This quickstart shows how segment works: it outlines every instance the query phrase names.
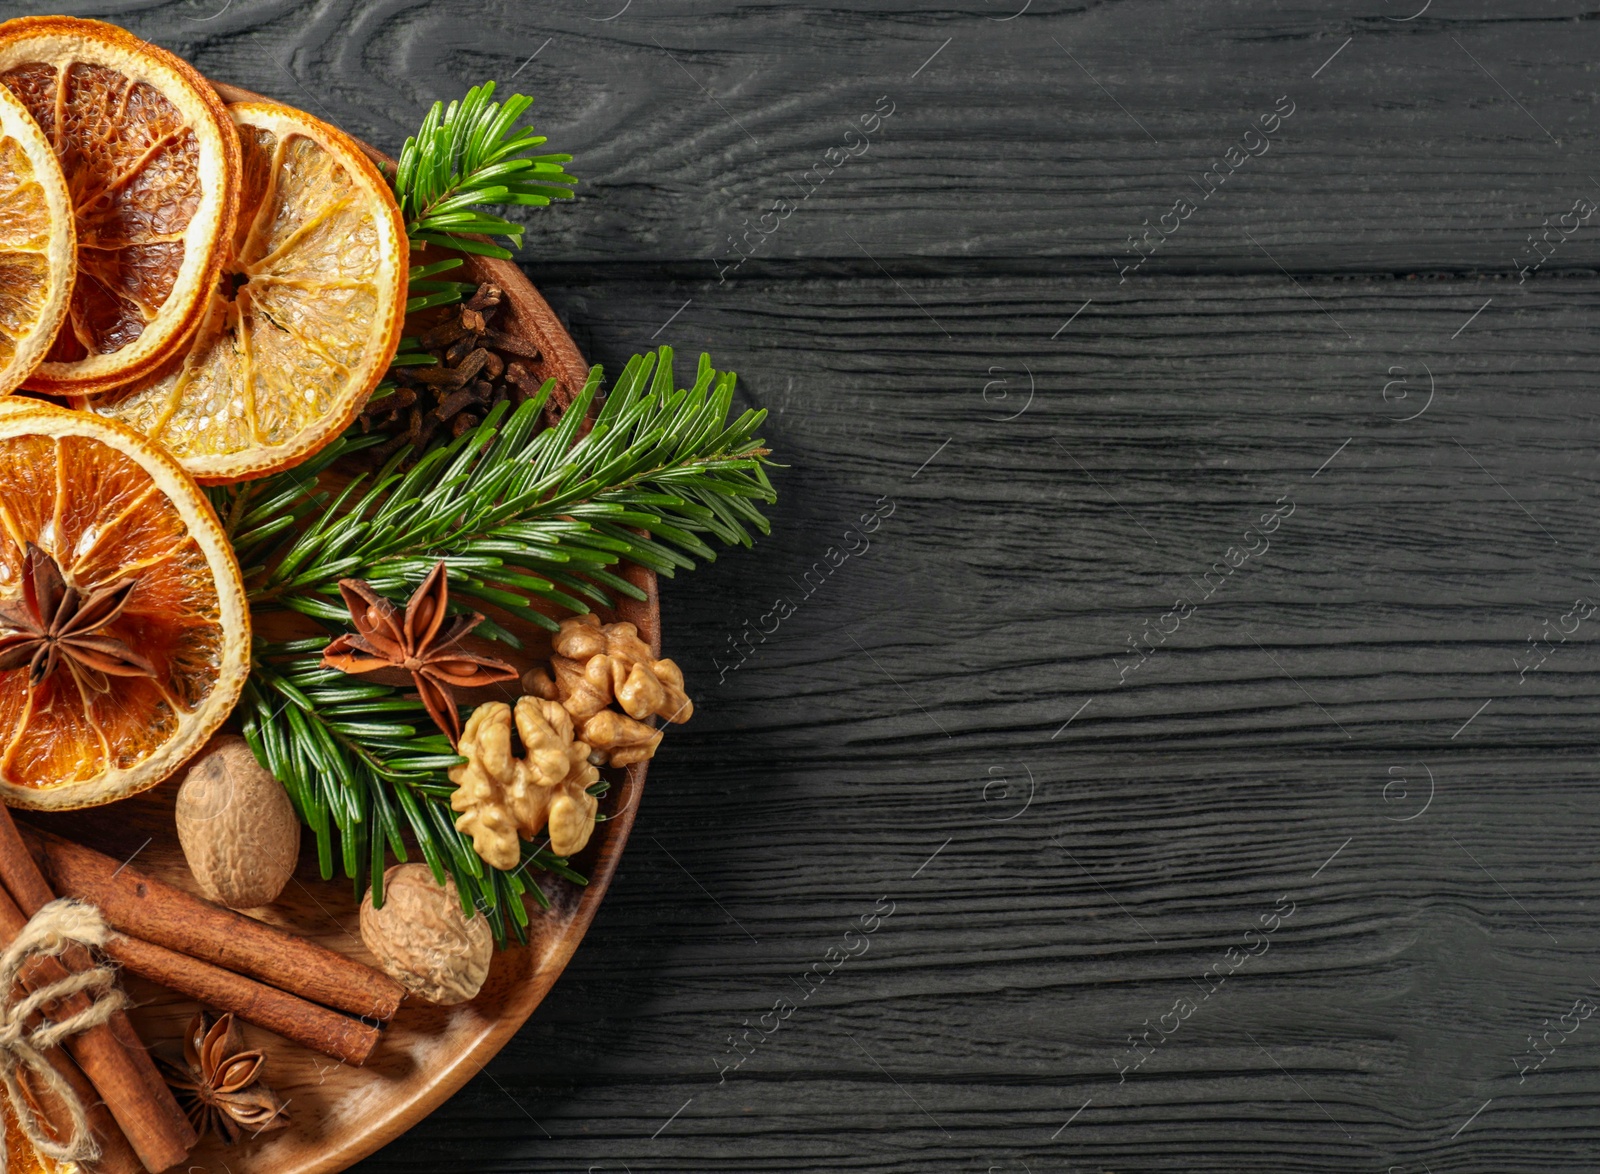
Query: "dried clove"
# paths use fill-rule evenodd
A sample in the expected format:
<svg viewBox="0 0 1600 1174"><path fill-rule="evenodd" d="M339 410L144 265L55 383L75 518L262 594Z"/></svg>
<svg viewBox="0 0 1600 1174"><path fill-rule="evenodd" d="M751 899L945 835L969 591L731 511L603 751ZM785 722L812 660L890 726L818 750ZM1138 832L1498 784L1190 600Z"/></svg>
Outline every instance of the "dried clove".
<svg viewBox="0 0 1600 1174"><path fill-rule="evenodd" d="M518 406L537 394L544 382L532 369L541 355L537 347L494 327L505 300L504 290L485 281L462 303L449 309L417 338L422 352L436 360L435 364L392 368L389 376L395 386L389 394L370 403L360 417L361 430L389 433L389 439L370 451L372 460L381 463L408 444L416 454L442 426L457 437L478 424L491 406L507 400Z"/></svg>

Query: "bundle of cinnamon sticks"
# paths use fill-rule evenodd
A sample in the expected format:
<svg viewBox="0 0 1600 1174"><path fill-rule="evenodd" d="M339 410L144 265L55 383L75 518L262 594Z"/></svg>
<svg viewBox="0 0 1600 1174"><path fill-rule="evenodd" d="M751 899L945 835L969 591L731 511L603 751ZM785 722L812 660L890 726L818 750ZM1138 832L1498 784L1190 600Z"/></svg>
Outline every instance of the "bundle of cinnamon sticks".
<svg viewBox="0 0 1600 1174"><path fill-rule="evenodd" d="M100 853L50 833L15 824L6 808L0 808L0 947L12 940L37 910L58 896L78 898L97 906L114 932L103 952L126 969L219 1011L226 1011L343 1062L359 1066L368 1058L406 991L381 972L283 930L193 896ZM197 1138L125 1015L119 1013L108 1024L70 1038L66 1047L77 1067L64 1057L52 1057L90 1111L90 1124L105 1152L96 1169L107 1174L132 1174L141 1167L153 1174L183 1161ZM60 958L38 958L22 976L30 990L93 964L86 949L75 947ZM74 1012L79 995L51 1013L54 1018ZM86 1095L85 1076L99 1096Z"/></svg>

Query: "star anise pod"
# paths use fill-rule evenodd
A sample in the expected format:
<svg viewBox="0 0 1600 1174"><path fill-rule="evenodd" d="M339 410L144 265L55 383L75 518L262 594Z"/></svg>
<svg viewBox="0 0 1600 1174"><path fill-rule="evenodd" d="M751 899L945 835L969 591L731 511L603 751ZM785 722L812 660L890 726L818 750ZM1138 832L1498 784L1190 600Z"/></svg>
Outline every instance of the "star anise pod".
<svg viewBox="0 0 1600 1174"><path fill-rule="evenodd" d="M107 676L155 676L154 667L119 639L104 634L103 629L119 616L136 584L133 579L120 580L84 594L68 583L54 558L32 542L27 542L22 571L22 598L0 606L0 672L29 666L29 685L37 687L65 661L79 682L100 693L108 690Z"/></svg>
<svg viewBox="0 0 1600 1174"><path fill-rule="evenodd" d="M429 574L408 601L403 612L361 580L341 579L338 585L357 632L337 637L325 648L321 665L357 675L395 666L409 671L422 701L437 726L456 744L463 730L452 687L477 687L518 678L518 672L506 662L465 651L457 643L485 619L481 614L459 615L446 622L449 585L443 560Z"/></svg>
<svg viewBox="0 0 1600 1174"><path fill-rule="evenodd" d="M231 1012L212 1022L204 1010L191 1019L184 1038L184 1065L158 1057L167 1084L173 1088L192 1125L202 1137L213 1130L230 1146L246 1134L253 1136L288 1126L287 1105L270 1089L258 1082L266 1061L260 1049L245 1050L243 1036Z"/></svg>

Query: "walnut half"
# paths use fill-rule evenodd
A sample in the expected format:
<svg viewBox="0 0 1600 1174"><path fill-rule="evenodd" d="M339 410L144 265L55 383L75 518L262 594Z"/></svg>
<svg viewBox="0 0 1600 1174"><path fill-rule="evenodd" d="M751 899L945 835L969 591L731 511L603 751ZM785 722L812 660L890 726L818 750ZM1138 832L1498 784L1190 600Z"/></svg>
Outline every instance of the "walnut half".
<svg viewBox="0 0 1600 1174"><path fill-rule="evenodd" d="M669 658L656 659L631 622L602 625L595 614L565 619L553 640L553 680L541 672L529 673L524 684L542 697L558 699L581 726L584 739L600 753L603 765L622 766L652 757L660 741L660 732L642 723L652 715L680 725L692 716L694 707L685 691L682 670ZM609 708L613 701L624 713L619 714Z"/></svg>
<svg viewBox="0 0 1600 1174"><path fill-rule="evenodd" d="M458 788L450 798L457 830L472 838L475 852L488 864L503 871L517 867L521 854L519 838L530 840L548 825L552 852L565 857L581 851L592 833L598 802L586 790L600 778L590 760L591 746L575 739L572 717L560 703L531 695L518 700L514 720L526 754L515 758L512 748L512 709L500 701L480 705L468 719L457 749L468 761L449 769L449 778Z"/></svg>
<svg viewBox="0 0 1600 1174"><path fill-rule="evenodd" d="M600 756L604 766L621 767L652 758L662 739L664 732L611 709L605 709L584 720L582 727L582 738L595 752L591 757Z"/></svg>

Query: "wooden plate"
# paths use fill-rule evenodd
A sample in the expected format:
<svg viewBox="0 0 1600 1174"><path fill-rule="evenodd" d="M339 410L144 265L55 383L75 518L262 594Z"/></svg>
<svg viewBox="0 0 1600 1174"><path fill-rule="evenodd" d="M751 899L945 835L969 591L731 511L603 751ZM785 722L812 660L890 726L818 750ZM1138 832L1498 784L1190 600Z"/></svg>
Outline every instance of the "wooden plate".
<svg viewBox="0 0 1600 1174"><path fill-rule="evenodd" d="M214 1139L203 1142L183 1168L186 1174L326 1174L344 1169L394 1139L440 1105L483 1067L530 1016L565 968L603 898L633 824L648 764L641 763L624 771L607 772L614 784L600 807L606 818L573 866L590 880L584 888L538 873L536 877L553 904L547 913L530 904L530 944L498 952L483 991L468 1004L444 1009L407 1000L368 1065L359 1069L338 1064L247 1024L248 1042L268 1051L267 1083L289 1102L290 1128L227 1149ZM197 892L176 839L173 816L175 780L141 795L106 807L50 816L17 814L124 859L173 884ZM491 280L509 295L497 328L537 344L542 357L535 366L540 378L555 377L563 409L583 383L588 368L563 326L519 268L507 262L468 257L474 280ZM373 962L358 937L359 896L343 877L324 882L318 874L311 834L306 831L297 875L277 903L254 914L351 956ZM125 982L140 1008L132 1015L147 1045L173 1056L195 1005L130 975ZM625 600L611 619L629 620L660 655L659 609L654 575L630 566L625 575L649 593L643 604ZM529 645L521 656L496 651L522 668L550 651L546 634L523 627L518 633ZM228 101L265 100L247 91L218 83L217 90ZM516 696L514 684L466 700Z"/></svg>

